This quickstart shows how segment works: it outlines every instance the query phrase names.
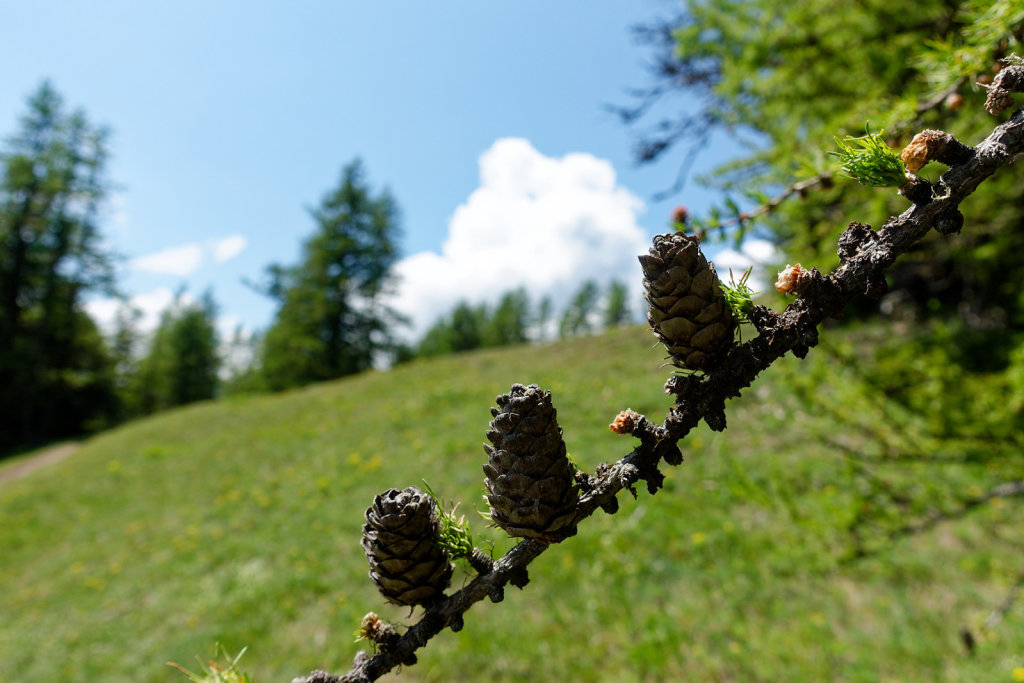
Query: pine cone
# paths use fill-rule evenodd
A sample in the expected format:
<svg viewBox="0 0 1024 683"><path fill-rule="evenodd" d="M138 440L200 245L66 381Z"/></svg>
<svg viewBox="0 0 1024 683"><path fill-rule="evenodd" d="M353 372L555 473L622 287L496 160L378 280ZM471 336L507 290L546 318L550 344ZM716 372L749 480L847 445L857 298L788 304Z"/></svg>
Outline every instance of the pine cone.
<svg viewBox="0 0 1024 683"><path fill-rule="evenodd" d="M574 485L574 468L566 456L566 450L549 392L543 391L535 385L525 386L515 383L510 392L495 399L500 408L491 410L493 417L487 436L493 446L484 445L490 461L483 466L492 519L511 536L540 538L550 541L559 541L577 533L572 521L577 500L578 487Z"/></svg>
<svg viewBox="0 0 1024 683"><path fill-rule="evenodd" d="M733 342L736 322L724 299L719 279L714 269L701 252L697 238L679 232L654 236L654 246L648 254L639 257L644 274L644 283L649 304L648 319L657 337L665 346L678 367L693 370L706 370Z"/></svg>
<svg viewBox="0 0 1024 683"><path fill-rule="evenodd" d="M361 543L370 565L370 577L388 601L400 605L427 605L439 597L450 582L454 567L449 561L447 553L436 544L441 525L431 497L413 486L401 491L393 488L375 497L373 504L366 512L366 522Z"/></svg>

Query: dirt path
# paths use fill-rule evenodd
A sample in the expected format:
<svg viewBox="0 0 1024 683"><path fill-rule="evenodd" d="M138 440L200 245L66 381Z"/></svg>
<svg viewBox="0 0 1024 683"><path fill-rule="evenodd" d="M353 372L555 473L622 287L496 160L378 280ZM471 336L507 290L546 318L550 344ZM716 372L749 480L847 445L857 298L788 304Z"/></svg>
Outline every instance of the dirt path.
<svg viewBox="0 0 1024 683"><path fill-rule="evenodd" d="M40 468L57 462L70 456L78 450L80 446L76 443L67 443L52 448L15 464L11 466L0 468L0 483L7 481L21 478Z"/></svg>

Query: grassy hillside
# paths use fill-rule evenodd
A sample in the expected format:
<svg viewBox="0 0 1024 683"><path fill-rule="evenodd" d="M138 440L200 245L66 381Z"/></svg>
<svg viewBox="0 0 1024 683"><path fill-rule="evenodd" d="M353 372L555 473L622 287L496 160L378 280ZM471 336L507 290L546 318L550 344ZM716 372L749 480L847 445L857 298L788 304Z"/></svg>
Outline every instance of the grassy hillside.
<svg viewBox="0 0 1024 683"><path fill-rule="evenodd" d="M260 683L283 682L316 668L346 671L357 649L352 633L367 610L402 623L409 612L385 605L370 581L359 541L363 512L379 490L429 482L439 495L481 508L484 433L493 399L517 381L551 389L570 453L587 470L627 453L632 444L605 427L624 406L661 418L670 401L661 388L669 373L647 330L632 328L548 347L496 350L417 363L281 395L202 404L136 422L92 439L74 456L22 479L0 483L0 681L184 681L165 661L191 666L220 642L230 651L250 648L241 663ZM398 680L1011 681L1024 665L1024 611L1017 605L969 658L958 638L960 626L976 628L1012 585L1021 569L1024 514L1014 500L998 499L924 533L869 547L864 557L851 558L850 521L864 512L864 475L824 442L831 435L866 444L866 434L836 434L836 424L800 407L789 387L801 377L815 376L822 392L840 392L842 382L814 351L808 364L788 359L731 406L725 434L699 431L683 443L687 463L669 472L665 492L624 500L617 516L600 515L531 566L532 581L523 592L510 588L503 604L480 604L468 614L461 634L443 633ZM950 469L930 491L941 504L945 486L983 489L1022 468L1016 460ZM511 544L476 518L473 531L501 552ZM926 480L924 465L900 465L905 481Z"/></svg>

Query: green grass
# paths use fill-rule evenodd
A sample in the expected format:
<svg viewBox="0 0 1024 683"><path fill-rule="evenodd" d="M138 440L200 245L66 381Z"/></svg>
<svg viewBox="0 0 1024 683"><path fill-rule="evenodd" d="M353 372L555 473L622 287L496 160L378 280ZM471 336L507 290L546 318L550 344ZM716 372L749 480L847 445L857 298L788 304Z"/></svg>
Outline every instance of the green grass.
<svg viewBox="0 0 1024 683"><path fill-rule="evenodd" d="M647 330L630 329L551 346L488 351L421 362L289 393L196 405L130 424L90 439L74 457L0 486L0 681L184 681L167 660L189 666L220 642L228 653L248 648L241 666L260 683L283 682L317 668L346 672L358 648L352 636L367 610L399 624L411 622L408 611L386 605L369 579L359 540L364 511L376 492L429 482L440 499L462 501L461 513L481 506L483 443L493 398L518 381L551 389L571 456L588 471L631 450L631 438L615 436L605 426L626 406L660 419L670 403L661 386L670 372ZM1017 604L969 658L958 640L961 626L976 628L1005 595L1023 567L1024 513L1016 500L998 501L912 537L868 544L868 556L850 561L850 520L864 512L865 481L851 462L821 441L838 426L796 400L800 377L818 377L823 393L838 393L844 385L816 350L806 364L787 358L729 407L729 430L719 435L700 429L682 443L686 463L669 471L665 491L634 501L627 495L617 516L598 515L530 566L531 582L522 592L509 587L503 604L480 603L466 615L462 633L445 632L420 653L420 664L402 670L399 680L588 681L1012 681L1014 668L1024 667L1024 608ZM1020 457L933 470L903 463L890 474L926 506L877 512L876 532L899 515L926 511L930 495L941 508L949 491L990 486L1024 470ZM475 540L493 539L497 553L511 544L470 514ZM868 434L840 434L870 451ZM469 576L459 569L455 586Z"/></svg>

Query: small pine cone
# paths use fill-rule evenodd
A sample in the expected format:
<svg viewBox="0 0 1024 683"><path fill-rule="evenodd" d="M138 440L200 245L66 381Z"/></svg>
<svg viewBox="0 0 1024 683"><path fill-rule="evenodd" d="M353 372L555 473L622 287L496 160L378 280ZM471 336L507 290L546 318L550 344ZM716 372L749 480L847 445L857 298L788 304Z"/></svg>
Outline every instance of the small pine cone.
<svg viewBox="0 0 1024 683"><path fill-rule="evenodd" d="M497 397L498 409L492 409L493 418L486 436L494 446L484 446L490 460L483 466L492 520L511 536L541 538L548 541L559 541L577 533L572 523L579 489L574 483L574 468L566 456L566 449L549 393L534 385L526 386L514 384L510 393Z"/></svg>
<svg viewBox="0 0 1024 683"><path fill-rule="evenodd" d="M720 282L712 264L707 261L700 249L698 239L680 232L654 236L654 246L648 254L639 257L644 275L644 283L649 304L648 319L657 337L665 346L678 367L693 370L705 370L725 351L733 344L736 322L724 299Z"/></svg>
<svg viewBox="0 0 1024 683"><path fill-rule="evenodd" d="M400 605L428 605L438 598L449 584L454 568L448 559L447 553L436 544L441 525L432 498L415 487L409 487L402 491L393 488L375 497L373 504L367 511L361 544L366 554L370 567L369 575L388 602Z"/></svg>

